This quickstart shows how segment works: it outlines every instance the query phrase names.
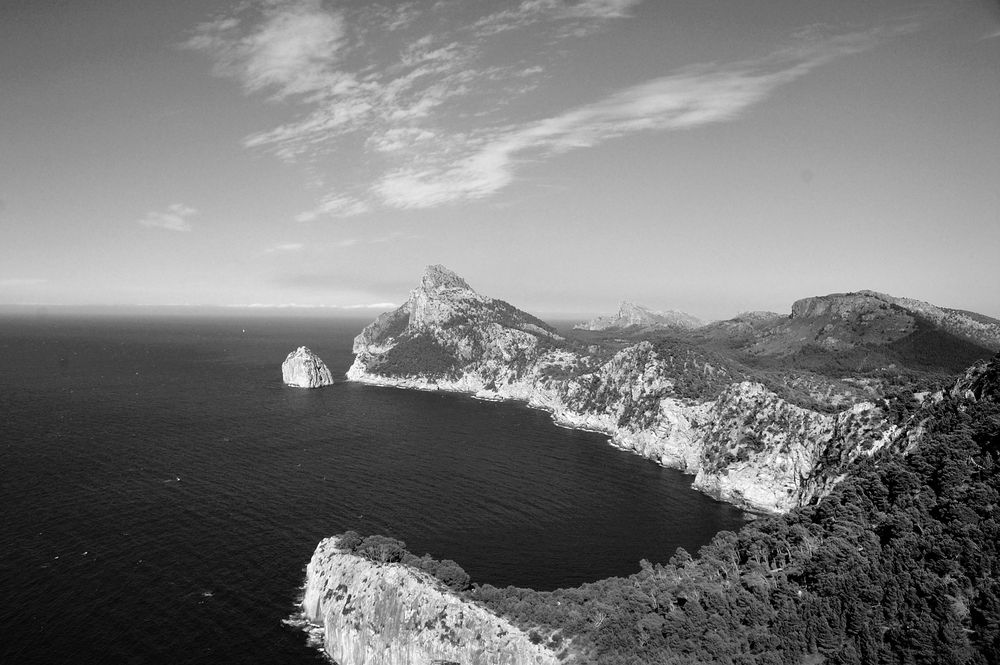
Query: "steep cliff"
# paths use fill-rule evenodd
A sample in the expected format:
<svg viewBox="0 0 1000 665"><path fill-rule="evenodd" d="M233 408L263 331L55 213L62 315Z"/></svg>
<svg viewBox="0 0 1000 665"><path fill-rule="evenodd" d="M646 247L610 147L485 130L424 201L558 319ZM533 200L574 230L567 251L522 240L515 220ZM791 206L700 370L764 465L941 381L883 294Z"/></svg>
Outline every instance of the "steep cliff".
<svg viewBox="0 0 1000 665"><path fill-rule="evenodd" d="M333 384L332 374L323 361L315 354L305 346L301 346L287 356L282 365L283 382L292 387L315 388Z"/></svg>
<svg viewBox="0 0 1000 665"><path fill-rule="evenodd" d="M556 654L539 644L534 644L527 634L500 617L477 605L459 598L431 576L398 563L375 563L339 548L335 537L320 541L308 565L305 593L302 603L303 612L310 621L323 626L325 652L339 665L423 665L460 663L464 665L555 665L560 662Z"/></svg>
<svg viewBox="0 0 1000 665"><path fill-rule="evenodd" d="M607 433L615 445L695 475L694 486L721 499L757 511L784 512L830 490L854 459L896 442L908 446L907 432L891 424L887 414L873 401L854 401L835 414L795 405L723 358L689 345L645 341L619 349L579 345L558 336L549 326L504 302L477 294L465 281L439 265L429 268L404 305L368 326L355 340L356 359L346 375L351 380L398 387L465 392L487 399L516 399L549 411L559 424Z"/></svg>

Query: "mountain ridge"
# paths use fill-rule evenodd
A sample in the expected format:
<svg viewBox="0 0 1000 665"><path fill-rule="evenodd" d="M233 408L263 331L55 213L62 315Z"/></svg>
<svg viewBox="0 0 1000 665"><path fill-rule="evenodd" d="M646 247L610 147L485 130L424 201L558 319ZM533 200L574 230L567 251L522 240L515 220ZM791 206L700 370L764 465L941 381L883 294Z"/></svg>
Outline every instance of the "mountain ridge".
<svg viewBox="0 0 1000 665"><path fill-rule="evenodd" d="M938 375L906 367L875 367L864 375L795 366L815 356L830 363L901 340L918 328L903 306L866 293L804 299L792 316L775 319L768 316L748 316L749 333L736 332L720 343L718 328L633 340L563 337L545 323L505 302L476 293L464 280L442 266L430 266L405 304L373 321L354 341L355 360L347 374L349 380L408 388L462 392L486 399L514 399L548 411L559 424L607 433L613 444L695 476L693 486L718 498L758 512L785 512L831 490L855 460L886 447L906 450L920 435L918 423L905 423L896 416L912 407L912 393ZM766 342L802 336L790 356L772 352Z"/></svg>

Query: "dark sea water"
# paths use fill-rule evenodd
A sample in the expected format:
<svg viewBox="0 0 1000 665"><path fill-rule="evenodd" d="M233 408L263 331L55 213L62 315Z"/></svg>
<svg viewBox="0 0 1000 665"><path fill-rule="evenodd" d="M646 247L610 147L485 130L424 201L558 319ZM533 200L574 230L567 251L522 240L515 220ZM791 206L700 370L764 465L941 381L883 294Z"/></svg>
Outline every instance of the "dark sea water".
<svg viewBox="0 0 1000 665"><path fill-rule="evenodd" d="M549 589L637 571L640 558L665 562L679 545L693 552L720 530L740 527L741 512L690 490L690 478L609 446L602 435L557 428L547 414L512 403L486 403L462 396L371 387L343 382L318 391L284 387L279 367L287 353L303 343L320 355L339 378L351 363L351 340L366 320L246 317L234 314L220 317L4 316L0 327L0 663L303 663L323 660L301 632L282 623L294 610L308 559L319 539L346 530L386 533L405 540L412 552L457 560L477 582Z"/></svg>

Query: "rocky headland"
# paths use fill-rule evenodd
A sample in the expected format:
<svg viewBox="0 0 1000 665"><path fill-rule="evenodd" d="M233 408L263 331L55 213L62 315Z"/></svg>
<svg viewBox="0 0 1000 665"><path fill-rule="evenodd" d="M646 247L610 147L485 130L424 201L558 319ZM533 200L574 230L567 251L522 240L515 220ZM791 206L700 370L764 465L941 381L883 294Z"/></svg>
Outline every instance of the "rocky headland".
<svg viewBox="0 0 1000 665"><path fill-rule="evenodd" d="M693 486L722 500L759 512L783 513L830 491L854 461L886 447L909 449L921 436L920 419L900 420L888 408L887 389L916 376L888 360L862 377L835 368L858 353L917 363L927 346L952 349L964 367L1000 347L1000 321L870 292L813 298L795 303L791 317L753 316L694 329L685 336L657 337L621 344L566 339L549 325L503 301L480 295L457 275L441 266L430 266L404 305L379 317L354 340L355 361L347 373L349 380L395 387L463 392L487 399L514 399L549 411L558 424L607 433L614 445L694 475ZM817 368L817 352L825 364Z"/></svg>
<svg viewBox="0 0 1000 665"><path fill-rule="evenodd" d="M282 365L282 374L284 383L292 387L315 388L334 384L332 374L326 365L318 356L305 346L301 346L288 355Z"/></svg>
<svg viewBox="0 0 1000 665"><path fill-rule="evenodd" d="M323 627L325 653L339 665L421 665L460 663L464 665L555 665L561 661L553 651L532 641L527 634L504 619L454 593L432 576L401 563L378 563L340 548L336 537L320 541L308 565L302 610L308 620Z"/></svg>

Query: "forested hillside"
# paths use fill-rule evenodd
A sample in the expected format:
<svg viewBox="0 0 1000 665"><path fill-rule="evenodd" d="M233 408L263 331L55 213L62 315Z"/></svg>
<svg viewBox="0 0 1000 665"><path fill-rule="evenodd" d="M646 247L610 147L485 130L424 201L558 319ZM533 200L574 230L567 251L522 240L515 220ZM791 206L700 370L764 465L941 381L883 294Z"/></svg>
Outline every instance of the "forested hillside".
<svg viewBox="0 0 1000 665"><path fill-rule="evenodd" d="M758 519L736 534L723 531L694 558L681 549L664 563L643 561L638 574L551 592L477 585L469 596L534 630L538 639L559 642L570 638L580 662L615 663L980 663L1000 663L1000 409L1000 358L973 371L943 400L922 410L927 431L918 448L906 456L884 453L859 463L850 478L822 501L782 516Z"/></svg>

